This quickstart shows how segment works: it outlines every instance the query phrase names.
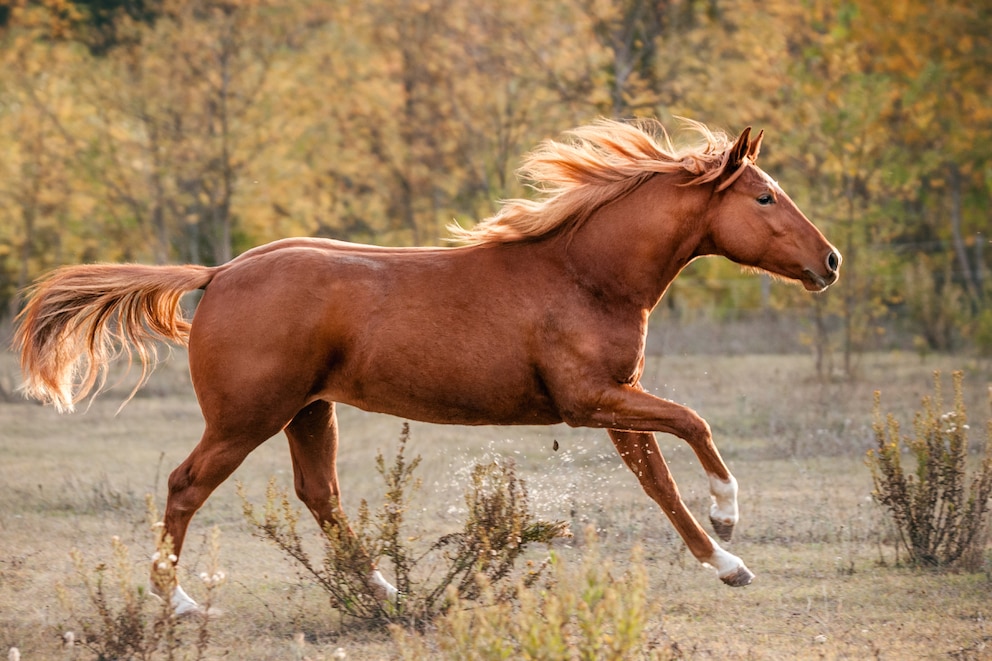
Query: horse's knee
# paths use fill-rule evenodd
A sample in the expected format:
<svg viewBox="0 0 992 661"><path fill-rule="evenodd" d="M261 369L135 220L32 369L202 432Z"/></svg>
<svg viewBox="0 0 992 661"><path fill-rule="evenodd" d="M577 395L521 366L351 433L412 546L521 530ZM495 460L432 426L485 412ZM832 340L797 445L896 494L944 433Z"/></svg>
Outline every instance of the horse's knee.
<svg viewBox="0 0 992 661"><path fill-rule="evenodd" d="M170 474L168 480L168 497L166 506L165 519L169 533L178 538L182 536L186 523L204 503L213 491L240 463L241 457L233 453L206 452L198 447L174 470Z"/></svg>
<svg viewBox="0 0 992 661"><path fill-rule="evenodd" d="M698 443L705 444L712 441L712 431L710 426L707 421L694 411L690 409L686 408L686 419L683 426L686 433L686 441L693 445Z"/></svg>

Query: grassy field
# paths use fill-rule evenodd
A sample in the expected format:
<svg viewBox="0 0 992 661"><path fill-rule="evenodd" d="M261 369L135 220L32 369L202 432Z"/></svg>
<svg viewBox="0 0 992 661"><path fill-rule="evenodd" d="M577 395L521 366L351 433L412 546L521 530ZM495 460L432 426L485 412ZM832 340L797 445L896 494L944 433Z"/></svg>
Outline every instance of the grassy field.
<svg viewBox="0 0 992 661"><path fill-rule="evenodd" d="M703 659L889 658L992 658L992 568L978 574L933 573L900 567L890 545L891 529L871 498L872 480L862 461L871 443L871 391L882 389L883 407L907 420L931 385L933 369L944 369L947 394L951 369L967 368L965 388L974 429L987 418L986 390L992 376L962 359L883 353L864 357L857 380L829 382L813 379L811 360L805 356L651 357L644 385L658 394L693 407L710 422L722 452L740 482L742 520L730 548L758 575L751 587L730 590L691 559L665 519L622 466L604 432L565 428L468 428L413 424L410 452L424 456L418 474L423 481L412 511L413 526L421 535L444 530L459 511L470 465L486 456L514 457L540 517L569 520L577 536L556 548L565 563L578 563L588 544L587 525L598 533L601 552L621 567L639 545L648 574L654 644L666 655ZM152 544L146 518L145 494L151 493L162 510L167 474L197 442L202 424L188 381L184 356L178 352L123 411L114 415L126 389L103 394L87 411L64 417L29 402L0 403L0 654L15 645L24 661L88 657L62 648L62 634L72 621L55 596L59 582L81 599L73 583L70 550L77 548L88 565L110 562L112 537L117 536L130 548L136 576L143 576ZM203 592L196 579L207 561L211 529L220 530L221 563L228 577L214 604L226 613L211 623L210 659L387 659L399 657L390 634L343 621L329 608L326 596L271 545L253 537L241 511L234 480L242 481L252 502L261 504L269 477L290 488L291 469L285 441L276 437L256 451L195 517L180 568L184 584L195 597ZM402 421L342 407L340 471L345 507L353 513L359 500L381 501L381 483L373 468L376 451L392 456ZM703 520L708 504L706 480L689 448L671 436L659 438L690 508ZM0 384L15 380L14 357L0 355Z"/></svg>

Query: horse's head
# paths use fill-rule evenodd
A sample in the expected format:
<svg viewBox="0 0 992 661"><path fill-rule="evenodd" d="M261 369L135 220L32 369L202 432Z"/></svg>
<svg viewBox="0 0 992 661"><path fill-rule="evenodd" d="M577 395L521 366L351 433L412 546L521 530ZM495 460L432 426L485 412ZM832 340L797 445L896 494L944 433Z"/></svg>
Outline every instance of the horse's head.
<svg viewBox="0 0 992 661"><path fill-rule="evenodd" d="M744 130L724 157L719 178L715 179L715 192L708 214L708 249L745 266L757 268L782 277L800 281L808 291L822 291L837 280L842 259L839 252L805 216L772 178L755 165L764 132L751 141L749 128Z"/></svg>

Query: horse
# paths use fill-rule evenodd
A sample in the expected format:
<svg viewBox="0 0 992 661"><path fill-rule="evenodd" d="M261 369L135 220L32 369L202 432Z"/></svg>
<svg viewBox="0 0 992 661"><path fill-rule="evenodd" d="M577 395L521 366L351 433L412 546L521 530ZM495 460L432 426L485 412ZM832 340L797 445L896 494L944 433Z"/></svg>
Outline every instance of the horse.
<svg viewBox="0 0 992 661"><path fill-rule="evenodd" d="M670 520L693 556L729 586L749 585L755 574L704 530L682 500L653 434L675 434L692 448L709 480L709 519L717 537L728 542L738 521L738 483L720 456L707 422L691 409L651 394L641 385L649 316L679 272L696 258L715 255L821 292L838 279L841 255L756 162L764 133L744 129L736 139L686 119L686 129L698 137L678 147L659 122L626 122L603 119L544 142L526 156L519 174L535 186L533 198L504 200L495 214L470 228L450 227L458 244L440 247L378 247L317 238L288 238L257 247L222 265L89 264L61 267L34 284L16 321L14 349L20 351L25 393L66 412L104 387L109 361L121 355L141 363L141 375L126 404L155 368L157 342L187 344L190 375L206 425L199 443L169 477L164 526L178 561L191 517L256 447L281 431L288 437L296 494L322 527L341 525L336 403L424 422L469 425L567 425L605 429L623 461ZM396 591L368 559L369 583L383 599L396 599ZM175 613L195 612L199 607L176 582L170 597ZM203 290L191 322L180 307L180 296L192 290Z"/></svg>

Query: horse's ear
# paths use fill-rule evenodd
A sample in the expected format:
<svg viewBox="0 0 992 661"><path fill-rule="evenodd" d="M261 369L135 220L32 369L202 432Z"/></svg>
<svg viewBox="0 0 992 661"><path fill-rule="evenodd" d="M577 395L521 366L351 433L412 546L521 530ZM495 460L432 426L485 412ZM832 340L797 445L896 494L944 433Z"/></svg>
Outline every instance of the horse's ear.
<svg viewBox="0 0 992 661"><path fill-rule="evenodd" d="M755 163L760 152L760 148L764 133L762 129L757 135L755 139L751 141L751 143L747 153L747 158L753 163Z"/></svg>
<svg viewBox="0 0 992 661"><path fill-rule="evenodd" d="M752 146L750 139L751 127L747 127L742 132L734 144L727 152L718 175L724 180L716 186L716 192L721 192L730 186L738 179L745 169L746 161L752 153L752 149L756 150L760 145L761 134Z"/></svg>
<svg viewBox="0 0 992 661"><path fill-rule="evenodd" d="M745 158L749 155L751 146L750 139L751 127L746 127L742 132L731 149L726 167L726 172L734 172L742 165Z"/></svg>

